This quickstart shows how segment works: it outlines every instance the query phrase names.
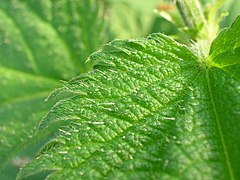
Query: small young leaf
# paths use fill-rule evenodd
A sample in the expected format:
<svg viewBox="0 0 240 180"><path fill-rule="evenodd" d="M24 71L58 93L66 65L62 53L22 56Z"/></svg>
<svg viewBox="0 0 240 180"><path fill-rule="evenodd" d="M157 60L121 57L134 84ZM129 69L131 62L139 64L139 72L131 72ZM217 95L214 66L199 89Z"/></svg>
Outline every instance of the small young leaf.
<svg viewBox="0 0 240 180"><path fill-rule="evenodd" d="M213 63L216 66L228 72L232 75L240 79L240 27L240 16L237 17L237 18L230 28L227 28L221 31L219 35L213 42L210 51L209 61Z"/></svg>

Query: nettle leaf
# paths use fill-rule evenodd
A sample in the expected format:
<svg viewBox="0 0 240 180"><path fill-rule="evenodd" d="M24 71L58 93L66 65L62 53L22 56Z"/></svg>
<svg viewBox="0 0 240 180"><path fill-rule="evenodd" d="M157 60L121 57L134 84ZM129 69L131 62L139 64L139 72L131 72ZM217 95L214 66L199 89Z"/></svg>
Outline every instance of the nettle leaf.
<svg viewBox="0 0 240 180"><path fill-rule="evenodd" d="M0 162L1 166L7 162L8 158L15 154L20 148L29 142L32 137L36 132L39 122L42 118L49 110L52 105L51 103L44 103L44 99L57 87L60 87L60 80L67 80L88 70L93 62L85 63L85 59L106 40L103 34L104 28L104 24L102 20L102 9L99 4L94 1L89 0L77 1L67 1L63 0L53 1L50 0L38 1L10 0L8 1L0 1L0 86L1 90L0 99Z"/></svg>
<svg viewBox="0 0 240 180"><path fill-rule="evenodd" d="M239 179L240 149L239 133L240 125L240 88L239 75L239 50L240 21L239 17L230 28L223 31L214 41L211 48L209 61L215 62L207 65L185 46L178 43L163 34L152 34L146 39L121 40L114 41L107 45L105 49L92 55L90 59L98 62L93 72L82 75L66 84L63 88L56 90L53 96L68 96L57 103L41 123L40 129L45 129L53 124L64 121L71 124L63 126L59 129L59 136L49 142L34 161L28 164L21 170L18 179L45 171L51 171L47 179L105 179L180 179L235 179ZM217 49L221 49L221 53L230 54L235 51L235 56L227 60L224 56L218 56ZM226 72L225 66L230 64L229 68Z"/></svg>

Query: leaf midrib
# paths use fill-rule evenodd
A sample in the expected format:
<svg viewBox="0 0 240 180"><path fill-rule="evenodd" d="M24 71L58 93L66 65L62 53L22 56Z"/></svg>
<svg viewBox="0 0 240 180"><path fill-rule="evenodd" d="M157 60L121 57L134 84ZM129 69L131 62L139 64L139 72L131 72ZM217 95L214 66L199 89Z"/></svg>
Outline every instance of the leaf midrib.
<svg viewBox="0 0 240 180"><path fill-rule="evenodd" d="M31 7L32 6L29 6L27 2L21 2L25 5L29 12L30 12L34 14L43 22L49 25L54 31L58 36L58 39L61 39L61 41L66 48L70 53L71 59L72 59L72 63L78 68L75 69L78 69L78 72L81 73L85 72L84 66L84 61L83 61L77 57L75 53L73 48L71 48L71 47L66 41L63 37L63 35L57 30L55 26L51 24L52 23L46 20L42 17L37 14ZM51 1L51 6L53 6L53 4Z"/></svg>
<svg viewBox="0 0 240 180"><path fill-rule="evenodd" d="M40 92L32 94L31 94L24 96L17 97L10 99L7 100L0 103L0 108L6 106L8 104L16 104L20 102L27 101L34 99L40 98L42 97L44 98L45 96L45 98L50 94L51 90L46 91L48 90Z"/></svg>
<svg viewBox="0 0 240 180"><path fill-rule="evenodd" d="M225 158L227 167L228 168L229 174L231 180L235 180L235 178L234 173L233 173L231 164L228 151L227 148L224 138L223 132L217 110L216 105L216 103L213 96L212 88L209 76L209 71L210 70L206 69L206 76L208 92L210 97L211 104L213 109L213 111L217 125L218 132L220 136L220 140L222 145Z"/></svg>
<svg viewBox="0 0 240 180"><path fill-rule="evenodd" d="M15 104L23 101L27 101L29 100L38 98L43 97L43 98L48 96L54 88L50 88L53 86L49 86L51 87L47 88L44 90L39 91L33 94L28 94L24 96L20 96L11 98L4 101L0 103L0 108L3 107L8 104ZM11 72L17 76L18 75L23 75L27 77L28 78L33 78L36 80L40 80L44 81L53 85L55 85L55 89L56 88L61 84L59 80L58 82L57 79L53 79L53 78L47 76L43 76L36 74L34 74L22 71L15 69L10 68L8 67L2 66L1 65L0 70L2 69L2 70L7 72Z"/></svg>
<svg viewBox="0 0 240 180"><path fill-rule="evenodd" d="M60 80L56 78L40 74L36 74L29 72L23 71L18 69L14 69L6 66L0 65L0 70L2 69L4 71L9 72L7 73L11 72L19 75L23 75L27 77L34 78L41 80L47 81L52 83L53 84L60 84Z"/></svg>
<svg viewBox="0 0 240 180"><path fill-rule="evenodd" d="M37 57L36 59L35 54L33 51L32 47L29 43L28 37L27 39L21 25L17 20L16 21L14 14L13 16L3 8L0 7L0 11L4 13L7 17L9 17L14 24L14 25L19 31L24 42L24 43L26 46L29 54L28 55L29 59L31 62L33 66L33 70L37 73L40 73L39 66L38 68L37 61ZM36 16L39 20L45 23L57 34L58 38L68 51L71 57L73 65L74 64L77 68L75 69L79 69L79 73L84 72L84 69L82 68L84 64L84 63L79 62L78 58L75 55L75 54L68 44L65 41L62 37L62 36L56 29L56 28L47 21L42 18L35 12L31 9L24 3L23 4L28 10L30 12Z"/></svg>
<svg viewBox="0 0 240 180"><path fill-rule="evenodd" d="M40 71L39 72L39 67L37 66L35 54L33 52L32 48L29 44L27 39L23 31L20 27L19 23L17 23L17 21L4 9L3 11L3 8L0 8L0 11L3 13L12 20L12 22L17 29L18 29L21 37L23 41L27 51L27 55L29 59L29 61L30 61L33 68L33 70L35 73L39 73Z"/></svg>

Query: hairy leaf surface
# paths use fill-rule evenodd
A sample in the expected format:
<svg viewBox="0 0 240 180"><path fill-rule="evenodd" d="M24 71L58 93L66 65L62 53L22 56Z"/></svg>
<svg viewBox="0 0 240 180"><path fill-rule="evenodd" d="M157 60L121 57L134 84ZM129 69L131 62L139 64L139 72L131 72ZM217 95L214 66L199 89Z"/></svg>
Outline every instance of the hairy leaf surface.
<svg viewBox="0 0 240 180"><path fill-rule="evenodd" d="M51 0L38 1L12 0L0 1L0 95L0 166L4 165L9 157L10 157L25 144L30 140L35 133L40 120L49 110L52 104L43 102L50 92L60 85L60 80L67 80L86 71L90 67L92 62L85 64L85 60L90 53L97 49L104 40L103 32L104 28L102 18L101 9L98 3L90 0L76 1L67 1L61 0L57 1ZM94 39L93 43L90 37Z"/></svg>
<svg viewBox="0 0 240 180"><path fill-rule="evenodd" d="M220 49L226 55L237 49L239 44L239 31L239 17L230 28L223 31L212 44L208 61L212 62L211 66L206 65L186 47L161 34L152 34L146 39L139 39L120 41L114 41L107 45L104 50L95 53L89 58L95 61L99 61L93 72L82 75L71 81L62 88L55 91L52 96L67 97L58 102L41 123L40 128L44 129L58 122L68 122L69 124L60 128L58 137L49 142L34 161L27 165L20 171L19 178L45 171L53 171L49 174L48 179L114 179L180 179L235 179L240 178L239 166L240 162L239 140L240 116L240 89L239 74L239 59L237 55L227 60L218 55L216 49ZM223 39L225 43L223 47L220 43ZM230 64L228 71L224 67Z"/></svg>

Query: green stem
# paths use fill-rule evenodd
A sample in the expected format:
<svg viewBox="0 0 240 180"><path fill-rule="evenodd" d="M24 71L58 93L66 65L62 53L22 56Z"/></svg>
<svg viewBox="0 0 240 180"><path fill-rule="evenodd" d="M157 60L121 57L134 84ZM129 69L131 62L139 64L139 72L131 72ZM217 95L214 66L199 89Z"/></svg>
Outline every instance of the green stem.
<svg viewBox="0 0 240 180"><path fill-rule="evenodd" d="M190 17L189 19L187 13L186 15L187 11L183 8L185 7L178 1L176 1L176 5L179 12L184 22L187 27L193 27L193 23L194 22L190 21Z"/></svg>
<svg viewBox="0 0 240 180"><path fill-rule="evenodd" d="M210 31L210 27L207 20L206 19L203 12L203 9L199 0L176 0L176 5L187 27L194 29L197 33L196 37L194 38L198 41L194 44L195 51L201 58L203 61L207 57L210 46L212 40Z"/></svg>
<svg viewBox="0 0 240 180"><path fill-rule="evenodd" d="M189 27L189 22L191 22L190 27L193 25L195 28L199 30L203 25L205 27L203 28L208 28L208 26L206 18L205 18L201 4L199 1L200 0L177 0L176 5L177 3L177 7L184 21L188 23L185 24Z"/></svg>

